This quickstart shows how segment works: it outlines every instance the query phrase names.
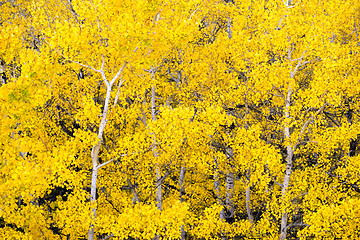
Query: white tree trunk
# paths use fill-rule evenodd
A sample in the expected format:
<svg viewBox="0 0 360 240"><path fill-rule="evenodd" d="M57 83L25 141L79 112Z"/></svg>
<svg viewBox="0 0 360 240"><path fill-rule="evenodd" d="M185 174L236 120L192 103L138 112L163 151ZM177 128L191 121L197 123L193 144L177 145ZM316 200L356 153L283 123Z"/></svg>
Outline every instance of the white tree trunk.
<svg viewBox="0 0 360 240"><path fill-rule="evenodd" d="M227 20L227 30L226 30L228 34L228 38L231 39L232 37L232 28L231 30L232 26L231 21L232 21L230 17L228 17Z"/></svg>
<svg viewBox="0 0 360 240"><path fill-rule="evenodd" d="M157 164L156 169L156 187L157 185L156 196L157 207L161 212L162 208L162 188L161 171L159 166ZM154 83L152 87L151 98L151 111L152 121L154 121L156 120L155 109L156 111L155 102L155 85ZM158 156L156 149L156 138L154 134L153 139L153 144L152 148L154 157L157 158ZM151 73L154 74L154 73L155 72Z"/></svg>
<svg viewBox="0 0 360 240"><path fill-rule="evenodd" d="M218 200L218 204L221 205L223 205L221 198L220 184L219 177L218 168L218 164L216 158L214 157L215 168L214 173L214 187L216 196ZM220 215L220 219L223 221L225 218L224 210L221 210Z"/></svg>
<svg viewBox="0 0 360 240"><path fill-rule="evenodd" d="M104 130L106 126L107 120L107 116L109 108L110 97L112 89L112 86L121 74L127 63L125 62L117 73L110 82L106 78L104 70L104 57L103 59L101 69L97 70L90 66L85 65L75 62L80 65L91 69L101 74L103 80L107 88L105 102L101 121L99 126L98 137L98 142L92 149L91 154L93 169L92 168L91 191L90 200L92 204L95 204L96 198L96 192L97 178L98 170L102 167L113 161L111 160L102 164L99 164L99 154L102 141L103 137ZM91 219L90 228L88 232L88 240L94 240L94 228L95 224L96 210L95 206L93 206ZM119 83L119 89L121 86L122 82Z"/></svg>
<svg viewBox="0 0 360 240"><path fill-rule="evenodd" d="M127 178L127 182L132 191L133 195L133 200L134 204L136 203L140 203L140 202L139 198L138 193L137 193L135 188L136 188L134 184L133 185L129 178Z"/></svg>
<svg viewBox="0 0 360 240"><path fill-rule="evenodd" d="M290 143L287 146L287 162L284 179L283 184L282 192L282 196L283 204L286 204L285 199L290 182L290 178L292 170L293 160L294 153L298 145L300 140L311 121L314 120L315 116L322 112L326 106L327 104L326 102L316 113L305 122L300 132L299 137L296 142L292 147ZM281 233L280 238L282 240L286 239L287 229L287 221L288 216L287 213L287 209L285 208L281 218L281 225L280 229ZM291 88L289 87L286 104L285 114L285 118L289 119L290 117L289 111L291 96ZM290 130L288 125L286 125L285 128L285 139L288 140L290 139Z"/></svg>
<svg viewBox="0 0 360 240"><path fill-rule="evenodd" d="M285 101L285 119L286 123L284 129L285 142L287 140L287 154L286 161L287 159L285 174L283 183L282 188L282 204L286 204L285 196L287 192L290 181L291 172L292 172L293 159L294 151L296 147L296 143L293 148L290 142L290 128L289 126L291 117L290 116L290 109L291 103L292 89L289 82L288 90ZM287 209L285 208L283 213L281 217L280 236L280 240L286 239L287 227ZM297 64L294 69L291 66L290 73L290 78L293 79L297 71L302 63L303 57L306 51L304 51L299 59ZM291 57L292 51L288 50L288 58L291 63L292 60L292 55ZM300 135L303 133L304 128L306 128L309 120L304 126ZM304 61L303 65L307 63Z"/></svg>
<svg viewBox="0 0 360 240"><path fill-rule="evenodd" d="M156 203L158 210L160 210L161 212L162 208L162 182L160 170L160 167L157 166L156 169L156 178L157 186L156 195L156 199L157 205Z"/></svg>
<svg viewBox="0 0 360 240"><path fill-rule="evenodd" d="M98 171L97 167L94 167L92 173L91 190L91 195L90 199L92 203L95 203L96 197L96 193L97 175ZM94 223L96 215L96 209L97 208L93 207L92 212L92 221L90 224L90 229L88 233L88 240L93 240L94 238Z"/></svg>
<svg viewBox="0 0 360 240"><path fill-rule="evenodd" d="M223 204L221 197L220 185L218 169L218 164L216 158L214 157L215 168L214 173L214 183L215 193L217 197L219 206L220 205L224 205ZM225 219L225 213L224 209L221 209L219 217L221 221L224 221ZM224 233L220 232L221 238L223 240L227 239L226 238L223 234Z"/></svg>
<svg viewBox="0 0 360 240"><path fill-rule="evenodd" d="M251 207L250 208L251 198L250 185L251 169L249 168L247 173L246 180L248 185L249 185L246 189L245 196L246 194L246 209L248 217L248 219L253 225L253 215Z"/></svg>
<svg viewBox="0 0 360 240"><path fill-rule="evenodd" d="M290 143L288 143L287 148L287 159L285 174L283 183L282 194L282 198L283 204L287 204L285 202L285 197L290 181L290 176L291 176L293 160L294 150ZM292 90L290 86L289 86L285 104L285 118L288 122L286 124L284 129L285 141L290 141L290 130L289 126L290 116L289 109L290 107ZM286 232L287 224L287 209L285 208L281 218L281 226L280 228L281 232L280 239L282 240L286 239L286 235L287 231Z"/></svg>
<svg viewBox="0 0 360 240"><path fill-rule="evenodd" d="M246 196L246 209L248 217L248 219L252 225L253 223L253 216L252 211L250 206L251 200L250 185L246 190L245 194Z"/></svg>
<svg viewBox="0 0 360 240"><path fill-rule="evenodd" d="M226 185L226 200L225 198L226 209L227 211L226 218L234 218L235 209L234 208L233 200L234 184L235 186L234 177L234 173L230 173L226 174L226 181L225 179Z"/></svg>
<svg viewBox="0 0 360 240"><path fill-rule="evenodd" d="M179 180L180 196L180 200L181 204L184 200L183 201L183 196L185 192L184 185L183 187L186 170L186 168L185 167L181 167ZM185 233L186 235L183 224L181 227L181 240L185 240Z"/></svg>
<svg viewBox="0 0 360 240"><path fill-rule="evenodd" d="M107 115L110 97L111 90L111 86L108 86L102 118L99 129L98 136L99 140L98 142L92 149L91 155L92 159L92 163L93 167L92 171L91 190L91 194L90 199L92 204L95 204L96 198L96 194L97 176L99 167L99 163L98 161L99 157L99 153L103 136L103 132L105 128L107 121L106 119ZM95 205L92 210L92 217L90 227L90 229L88 233L88 240L93 240L94 238L94 227L96 215L96 210Z"/></svg>
<svg viewBox="0 0 360 240"><path fill-rule="evenodd" d="M161 170L157 163L156 166L156 204L159 211L162 211L162 183L163 179L161 177ZM153 83L151 95L151 115L153 123L156 119L156 115L155 96L155 89L156 91L155 83ZM154 133L153 140L153 144L152 149L154 157L157 158L158 156L156 146L156 137ZM151 75L152 81L156 70L156 69L152 68L151 71L152 77ZM155 235L154 240L158 240L160 239L160 235L156 234L158 235Z"/></svg>
<svg viewBox="0 0 360 240"><path fill-rule="evenodd" d="M225 204L226 208L226 216L224 216L228 219L234 218L235 212L235 210L233 202L233 195L235 182L234 173L232 172L226 174L226 180L225 178L226 188ZM231 160L234 159L234 153L232 148L230 147L226 147L226 154L225 154L229 161L233 161Z"/></svg>

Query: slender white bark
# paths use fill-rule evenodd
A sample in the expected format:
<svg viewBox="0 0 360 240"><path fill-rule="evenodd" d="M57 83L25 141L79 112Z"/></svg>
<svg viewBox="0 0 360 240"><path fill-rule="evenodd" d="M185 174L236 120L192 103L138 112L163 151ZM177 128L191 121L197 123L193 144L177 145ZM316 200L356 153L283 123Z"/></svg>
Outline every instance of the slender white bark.
<svg viewBox="0 0 360 240"><path fill-rule="evenodd" d="M214 157L215 168L214 173L214 186L215 192L218 202L219 205L223 205L221 199L220 183L219 178L218 168L218 164L216 158ZM223 221L225 219L225 215L224 210L221 210L220 215L220 219Z"/></svg>
<svg viewBox="0 0 360 240"><path fill-rule="evenodd" d="M287 144L287 159L285 174L283 184L282 195L282 199L285 204L285 196L289 185L291 173L292 171L293 158L294 150L290 142L290 129L289 125L290 119L290 112L289 114L290 108L292 90L290 86L289 86L285 104L285 117L286 121L287 121L284 129L285 139L288 143ZM282 240L286 239L287 216L287 209L285 208L281 218L281 226L280 228L281 232L280 239Z"/></svg>
<svg viewBox="0 0 360 240"><path fill-rule="evenodd" d="M183 186L184 182L184 181L186 170L186 168L185 167L181 167L179 181L180 195L179 193L180 197L180 202L182 203L184 201L183 196L185 192L184 185ZM181 227L181 240L185 240L185 232L183 224Z"/></svg>
<svg viewBox="0 0 360 240"><path fill-rule="evenodd" d="M250 187L251 186L247 187L245 192L246 198L246 209L248 217L248 221L249 220L252 225L253 223L253 218L254 220L252 210L250 206L251 200L251 196Z"/></svg>
<svg viewBox="0 0 360 240"><path fill-rule="evenodd" d="M155 85L154 83L152 87L151 98L151 113L152 121L155 121L156 119L156 114L155 116L156 111L155 100ZM155 156L155 153L154 154Z"/></svg>
<svg viewBox="0 0 360 240"><path fill-rule="evenodd" d="M290 178L292 170L293 160L294 151L296 146L293 147L290 142L290 126L289 128L290 120L290 110L292 93L292 89L289 82L288 91L285 100L285 119L286 123L284 128L284 132L285 140L287 144L286 148L287 152L286 162L287 160L285 174L282 186L283 186L282 191L282 199L284 205L285 203L285 197L290 182ZM287 208L285 208L283 213L281 217L280 236L280 240L286 239L287 219ZM304 51L299 59L294 71L291 65L290 70L290 79L294 78L295 75L302 63L303 57L306 51ZM292 51L288 48L288 59L291 63L292 59Z"/></svg>
<svg viewBox="0 0 360 240"><path fill-rule="evenodd" d="M156 166L156 204L159 211L162 211L162 183L163 179L161 177L161 170L157 163ZM156 88L155 83L153 83L151 95L151 113L152 121L156 121L156 113L155 98L155 94ZM154 133L153 140L153 144L152 149L154 157L157 158L158 156L156 146L156 137ZM153 79L156 69L151 68L151 72L152 76L150 77ZM160 235L156 234L158 235L155 235L154 240L158 240L160 239Z"/></svg>
<svg viewBox="0 0 360 240"><path fill-rule="evenodd" d="M98 170L96 166L95 168L93 168L92 174L91 191L91 195L90 199L92 203L95 203L96 197L96 192L97 176ZM90 225L90 229L88 233L88 240L93 240L94 238L94 225L96 214L96 207L94 206L92 210L92 217Z"/></svg>
<svg viewBox="0 0 360 240"><path fill-rule="evenodd" d="M134 198L134 204L136 203L140 203L139 197L137 191L136 193L135 185L132 184L129 178L128 177L127 182L132 191Z"/></svg>
<svg viewBox="0 0 360 240"><path fill-rule="evenodd" d="M284 132L285 140L287 143L286 149L287 153L286 162L286 167L285 174L282 186L282 198L283 204L286 204L285 199L289 185L292 171L293 159L294 153L304 133L311 121L318 114L323 111L327 103L326 103L318 110L314 116L309 118L304 124L296 141L294 145L291 144L290 139L291 137L289 124L291 120L290 111L292 92L293 91L289 82L288 91L285 100L285 118L286 124L284 128ZM280 236L280 240L286 239L287 231L287 224L288 220L287 208L285 208L283 213L281 217ZM294 78L294 77L300 66L306 65L309 61L303 62L304 55L307 51L304 51L299 59L296 59L298 62L294 69L291 66L290 73L290 78ZM288 50L288 59L291 63L292 60L292 51Z"/></svg>
<svg viewBox="0 0 360 240"><path fill-rule="evenodd" d="M223 203L221 197L220 184L218 168L218 163L215 157L214 158L215 169L214 172L214 184L215 192L218 202L219 205L223 205ZM224 221L225 219L225 211L226 210L222 209L219 216L221 221ZM220 231L221 238L222 240L226 240L226 236L221 232Z"/></svg>
<svg viewBox="0 0 360 240"><path fill-rule="evenodd" d="M232 26L231 21L232 21L230 17L228 17L227 20L227 28L228 38L231 39L232 37L232 28L231 30Z"/></svg>
<svg viewBox="0 0 360 240"><path fill-rule="evenodd" d="M107 118L109 107L111 91L112 91L112 86L118 78L122 72L125 67L126 63L125 63L113 78L110 83L108 81L105 75L104 68L104 58L102 63L101 70L97 70L89 66L80 64L80 65L88 67L100 73L105 84L107 89L106 94L104 106L102 114L102 118L99 126L98 135L98 141L93 147L91 153L92 163L93 167L92 172L91 187L91 191L90 200L92 204L95 204L96 198L96 190L98 170L102 167L113 161L111 160L103 164L99 164L99 154L104 132L107 122ZM88 240L94 240L94 229L96 214L96 208L97 207L93 206L91 219L90 228L88 234ZM119 89L121 85L119 82Z"/></svg>
<svg viewBox="0 0 360 240"><path fill-rule="evenodd" d="M160 211L162 210L162 193L161 174L160 168L157 164L156 169L156 184L157 182L156 198L157 206ZM152 121L155 121L156 119L155 110L155 85L154 83L152 87L151 100L151 111ZM156 149L156 139L154 134L153 139L153 144L152 148L154 157L157 158L158 156Z"/></svg>
<svg viewBox="0 0 360 240"><path fill-rule="evenodd" d="M250 183L250 178L251 170L249 167L247 174L246 173L247 180L246 180L248 185L249 185L246 189L245 196L246 194L246 209L248 217L248 219L251 223L252 225L253 221L253 218L254 220L252 210L250 206L251 200Z"/></svg>
<svg viewBox="0 0 360 240"><path fill-rule="evenodd" d="M234 173L230 173L226 174L226 181L225 179L226 185L226 196L225 203L227 212L226 217L227 218L233 218L234 216L235 210L233 202L233 195L235 183L234 180Z"/></svg>
<svg viewBox="0 0 360 240"><path fill-rule="evenodd" d="M235 179L234 174L233 172L230 172L226 174L226 180L225 178L226 188L225 202L226 210L226 216L224 216L228 219L234 218L235 212L235 210L233 200L233 195L235 183ZM232 148L230 147L226 147L226 152L225 154L228 160L231 161L234 159L234 152Z"/></svg>
<svg viewBox="0 0 360 240"><path fill-rule="evenodd" d="M250 186L251 170L251 166L249 166L248 170L247 170L245 183L249 185L246 189L245 191L246 203L246 208L248 219L252 225L254 219L252 210L250 205L251 203L251 191ZM245 105L245 117L247 120L247 116L249 113L249 107L247 103ZM249 129L249 125L248 121L245 121L245 125L244 126L247 131Z"/></svg>
<svg viewBox="0 0 360 240"><path fill-rule="evenodd" d="M186 169L185 167L181 167L179 180L180 194L180 200L182 203L184 199L183 198L185 192L184 185L183 186L184 182L185 174L186 173Z"/></svg>
<svg viewBox="0 0 360 240"><path fill-rule="evenodd" d="M156 197L157 207L161 212L162 208L162 181L161 176L160 169L157 165L156 170L156 180L157 184Z"/></svg>
<svg viewBox="0 0 360 240"><path fill-rule="evenodd" d="M91 154L93 167L92 171L91 192L90 201L94 204L96 200L96 187L97 183L98 165L99 153L103 136L103 134L107 121L106 117L107 117L108 108L109 104L111 90L111 86L107 86L107 90L102 118L99 128L98 137L99 141L98 142L95 146L93 146ZM93 206L92 212L92 219L89 232L88 233L88 240L93 240L94 238L94 224L96 216L96 208L97 207Z"/></svg>

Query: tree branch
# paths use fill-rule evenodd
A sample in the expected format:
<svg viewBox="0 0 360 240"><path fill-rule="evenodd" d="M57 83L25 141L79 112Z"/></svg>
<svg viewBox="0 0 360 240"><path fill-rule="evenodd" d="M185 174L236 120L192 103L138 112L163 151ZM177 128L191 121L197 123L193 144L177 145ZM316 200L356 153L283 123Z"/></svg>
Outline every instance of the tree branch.
<svg viewBox="0 0 360 240"><path fill-rule="evenodd" d="M106 240L114 236L114 235L112 232L111 234L105 237L100 239L101 240Z"/></svg>
<svg viewBox="0 0 360 240"><path fill-rule="evenodd" d="M108 161L101 164L97 165L97 169L99 169L105 166L119 158L123 157L124 156L128 156L129 154L121 154L123 155L118 156L120 157L114 158ZM135 153L136 152L130 154L131 155Z"/></svg>
<svg viewBox="0 0 360 240"><path fill-rule="evenodd" d="M290 76L292 78L293 78L296 72L301 65L301 61L302 63L304 53L306 53L306 49L302 54L301 57L300 57L298 62L294 70L295 71L291 71ZM290 60L291 62L291 57Z"/></svg>
<svg viewBox="0 0 360 240"><path fill-rule="evenodd" d="M111 87L123 71L126 65L127 65L127 61L124 62L124 63L117 73L113 78L110 83L110 85ZM120 85L120 82L119 85L119 89L122 84L124 82L122 81Z"/></svg>
<svg viewBox="0 0 360 240"><path fill-rule="evenodd" d="M299 144L299 142L301 138L309 124L315 117L316 116L321 112L322 112L327 104L326 102L315 114L315 115L309 118L304 124L299 135L297 142L294 146L294 152L295 150Z"/></svg>

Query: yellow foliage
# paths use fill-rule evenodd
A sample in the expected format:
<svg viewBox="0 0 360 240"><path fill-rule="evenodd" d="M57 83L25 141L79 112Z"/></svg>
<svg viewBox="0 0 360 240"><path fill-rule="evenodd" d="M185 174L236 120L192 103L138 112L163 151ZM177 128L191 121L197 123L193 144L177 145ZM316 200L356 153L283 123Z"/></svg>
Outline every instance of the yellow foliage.
<svg viewBox="0 0 360 240"><path fill-rule="evenodd" d="M175 239L192 238L197 239L284 238L332 238L355 239L359 237L359 158L360 104L359 57L360 1L278 1L162 0L117 1L111 0L34 1L12 0L0 3L0 239L73 239L78 238L101 239L110 236L116 239Z"/></svg>

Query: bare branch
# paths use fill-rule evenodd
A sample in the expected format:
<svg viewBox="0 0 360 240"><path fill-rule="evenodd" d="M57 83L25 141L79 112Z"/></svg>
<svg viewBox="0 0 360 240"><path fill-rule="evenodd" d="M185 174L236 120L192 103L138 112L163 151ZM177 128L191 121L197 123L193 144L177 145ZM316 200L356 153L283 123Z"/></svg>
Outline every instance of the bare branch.
<svg viewBox="0 0 360 240"><path fill-rule="evenodd" d="M102 56L102 60L101 71L105 70L104 69L105 60L104 56Z"/></svg>
<svg viewBox="0 0 360 240"><path fill-rule="evenodd" d="M114 236L114 235L112 232L111 234L103 238L100 239L102 240L106 240Z"/></svg>
<svg viewBox="0 0 360 240"><path fill-rule="evenodd" d="M136 193L135 185L132 184L129 178L127 178L127 182L129 186L130 187L135 199L135 202L140 203L139 197L137 191Z"/></svg>
<svg viewBox="0 0 360 240"><path fill-rule="evenodd" d="M305 226L310 227L310 225L303 223L293 223L289 224L287 227L286 225L286 229L289 228L299 226L297 227L301 227Z"/></svg>
<svg viewBox="0 0 360 240"><path fill-rule="evenodd" d="M228 38L231 39L232 37L232 32L231 27L232 29L231 19L232 18L228 17L227 22L227 28Z"/></svg>
<svg viewBox="0 0 360 240"><path fill-rule="evenodd" d="M108 81L105 74L104 69L105 60L103 56L103 58L101 68L102 69L98 72L100 72L105 83L107 87L108 88L106 89L111 91L111 86Z"/></svg>
<svg viewBox="0 0 360 240"><path fill-rule="evenodd" d="M175 81L178 85L180 81L180 80L174 77L171 72L170 69L171 68L168 68L168 72L173 81Z"/></svg>
<svg viewBox="0 0 360 240"><path fill-rule="evenodd" d="M286 102L285 97L281 90L282 89L280 89L274 85L273 84L273 88L278 91L279 94L270 93L272 94L272 95L280 97L285 101L283 102Z"/></svg>
<svg viewBox="0 0 360 240"><path fill-rule="evenodd" d="M120 69L117 73L113 78L110 83L110 85L111 87L118 78L123 71L125 67L127 64L126 60ZM122 81L120 85L119 83L119 87L120 87L123 82Z"/></svg>
<svg viewBox="0 0 360 240"><path fill-rule="evenodd" d="M306 53L306 49L302 54L294 70L295 71L293 71L290 73L290 77L293 78L296 72L301 65L301 61L302 63L304 53ZM291 59L290 60L291 62Z"/></svg>
<svg viewBox="0 0 360 240"><path fill-rule="evenodd" d="M304 133L309 124L315 117L316 116L321 112L322 112L327 104L326 102L315 114L315 115L309 118L304 124L301 130L300 135L299 135L297 144L294 145L294 151L299 144L299 141Z"/></svg>
<svg viewBox="0 0 360 240"><path fill-rule="evenodd" d="M303 66L307 64L318 60L319 59L311 59L313 60L305 61L299 66Z"/></svg>
<svg viewBox="0 0 360 240"><path fill-rule="evenodd" d="M101 73L101 70L96 69L93 67L89 65L83 64L76 61L70 59L65 56L59 51L55 48L52 49L54 50L65 59L71 62L75 63L79 65L90 69L96 72ZM44 39L45 43L47 43L50 47L51 45L45 40Z"/></svg>
<svg viewBox="0 0 360 240"><path fill-rule="evenodd" d="M199 8L196 8L193 13L192 13L188 19L189 21L192 17L196 12Z"/></svg>
<svg viewBox="0 0 360 240"><path fill-rule="evenodd" d="M93 67L89 65L83 64L73 60L69 59L68 60L79 65L90 69L96 72L100 73L100 70L98 70Z"/></svg>
<svg viewBox="0 0 360 240"><path fill-rule="evenodd" d="M120 91L122 84L126 81L124 80L123 79L123 75L121 75L117 91L113 106L114 106L114 108L117 103L119 97Z"/></svg>
<svg viewBox="0 0 360 240"><path fill-rule="evenodd" d="M356 20L354 20L354 25L355 31L354 29L355 32L357 41L359 41L359 38L356 24Z"/></svg>
<svg viewBox="0 0 360 240"><path fill-rule="evenodd" d="M116 158L114 158L104 163L98 165L97 168L98 169L99 169L107 165L120 157L127 156L130 154L123 154L121 155ZM135 154L133 153L129 155Z"/></svg>

